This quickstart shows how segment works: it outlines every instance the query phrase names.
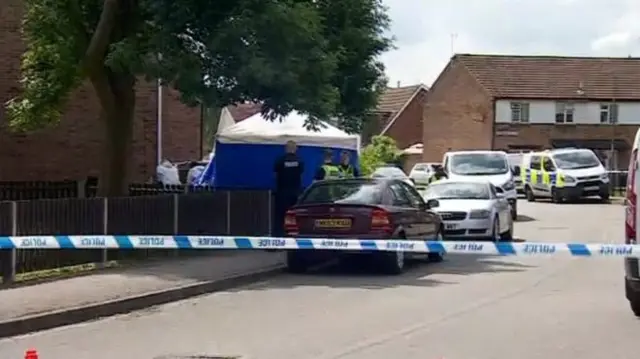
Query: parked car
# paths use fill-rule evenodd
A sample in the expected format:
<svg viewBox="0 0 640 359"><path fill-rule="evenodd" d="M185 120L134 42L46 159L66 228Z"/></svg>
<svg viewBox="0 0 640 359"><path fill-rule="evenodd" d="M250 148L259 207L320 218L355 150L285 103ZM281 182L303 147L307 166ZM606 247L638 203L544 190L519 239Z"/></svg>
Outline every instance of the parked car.
<svg viewBox="0 0 640 359"><path fill-rule="evenodd" d="M424 186L428 185L430 177L435 173L436 168L442 164L438 163L416 163L411 170L408 177L413 180L416 186Z"/></svg>
<svg viewBox="0 0 640 359"><path fill-rule="evenodd" d="M493 151L475 150L473 151L454 151L445 153L443 161L443 165L449 179L468 181L489 182L503 190L504 194L511 206L511 215L513 220L517 220L517 199L518 197L513 173L508 161L507 153L502 151Z"/></svg>
<svg viewBox="0 0 640 359"><path fill-rule="evenodd" d="M403 170L393 165L383 166L378 168L371 174L371 178L386 179L398 179L403 181L411 186L415 187L415 182L410 178L406 174Z"/></svg>
<svg viewBox="0 0 640 359"><path fill-rule="evenodd" d="M285 219L285 230L290 237L316 238L328 238L331 246L340 248L344 243L340 239L379 239L422 240L430 238L434 240L442 240L442 229L440 217L430 209L414 188L401 179L371 178L319 181L312 184L301 196L297 204L287 212ZM369 251L321 250L303 249L287 251L287 266L290 271L296 273L304 272L312 265L338 256L345 260L351 254L372 256L387 274L401 274L405 267L405 259L413 253L398 251ZM442 261L442 253L429 253L427 257L432 261Z"/></svg>
<svg viewBox="0 0 640 359"><path fill-rule="evenodd" d="M610 197L610 189L609 176L601 162L592 150L588 149L568 148L562 148L524 154L521 169L524 173L524 189L528 201L533 202L540 198L549 198L555 203L560 203L566 201L574 201L584 197L599 196L603 202L608 202Z"/></svg>
<svg viewBox="0 0 640 359"><path fill-rule="evenodd" d="M640 178L639 169L639 159L638 154L640 143L640 130L638 130L635 137L630 158L628 169L627 183L625 203L625 212L626 216L625 225L625 244L638 244L638 232L639 214L637 210L638 206L638 191ZM640 259L630 257L625 259L625 295L630 304L631 309L636 316L640 318Z"/></svg>
<svg viewBox="0 0 640 359"><path fill-rule="evenodd" d="M433 200L438 200L438 206L432 204L432 210L440 214L444 227L444 238L482 238L494 241L509 241L513 239L514 224L511 214L510 206L504 195L504 191L489 182L450 180L445 180L431 184L424 193L424 200L428 203Z"/></svg>

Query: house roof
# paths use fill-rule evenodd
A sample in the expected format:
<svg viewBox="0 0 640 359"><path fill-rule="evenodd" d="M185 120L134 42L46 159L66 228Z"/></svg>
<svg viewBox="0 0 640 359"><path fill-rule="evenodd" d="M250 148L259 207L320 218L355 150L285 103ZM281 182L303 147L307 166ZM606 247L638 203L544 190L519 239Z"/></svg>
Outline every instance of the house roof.
<svg viewBox="0 0 640 359"><path fill-rule="evenodd" d="M376 111L381 114L383 134L390 126L421 89L428 90L426 86L421 83L416 85L406 86L402 87L388 88L380 97ZM230 105L226 107L235 121L240 122L260 112L262 105L254 103L241 103L243 104Z"/></svg>
<svg viewBox="0 0 640 359"><path fill-rule="evenodd" d="M227 106L227 108L236 123L244 120L260 112L261 112L261 105L254 103L241 103L243 104L231 105Z"/></svg>
<svg viewBox="0 0 640 359"><path fill-rule="evenodd" d="M381 134L384 134L391 126L406 107L421 90L428 91L428 87L422 84L392 88L387 88L385 92L380 97L376 111L382 115Z"/></svg>
<svg viewBox="0 0 640 359"><path fill-rule="evenodd" d="M458 54L452 57L452 62L457 61L464 66L491 95L496 98L579 99L610 100L640 100L640 58L613 58L534 56L489 55Z"/></svg>

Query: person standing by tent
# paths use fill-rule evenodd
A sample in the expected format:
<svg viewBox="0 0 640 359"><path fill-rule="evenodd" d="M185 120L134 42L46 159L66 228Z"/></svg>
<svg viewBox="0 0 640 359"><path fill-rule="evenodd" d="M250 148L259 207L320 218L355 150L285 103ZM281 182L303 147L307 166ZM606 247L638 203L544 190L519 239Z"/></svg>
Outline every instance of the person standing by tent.
<svg viewBox="0 0 640 359"><path fill-rule="evenodd" d="M351 165L351 157L349 152L345 150L341 152L341 161L339 167L341 174L341 178L356 178L360 176L359 171L355 167Z"/></svg>
<svg viewBox="0 0 640 359"><path fill-rule="evenodd" d="M276 186L275 195L274 236L284 236L284 220L287 210L296 203L302 189L302 176L305 166L297 154L297 144L293 141L286 142L286 153L282 156L278 158L274 164L274 169Z"/></svg>
<svg viewBox="0 0 640 359"><path fill-rule="evenodd" d="M341 178L341 171L339 166L334 163L333 158L333 151L330 149L326 149L325 151L323 164L319 167L314 176L314 180L322 180L337 179Z"/></svg>

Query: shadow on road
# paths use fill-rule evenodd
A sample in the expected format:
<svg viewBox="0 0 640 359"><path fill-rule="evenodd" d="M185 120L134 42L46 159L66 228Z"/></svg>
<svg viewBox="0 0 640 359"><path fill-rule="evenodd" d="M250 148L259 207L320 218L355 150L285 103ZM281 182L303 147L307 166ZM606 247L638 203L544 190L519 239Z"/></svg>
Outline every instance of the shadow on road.
<svg viewBox="0 0 640 359"><path fill-rule="evenodd" d="M528 222L535 221L536 219L532 217L525 215L519 214L517 217L516 222Z"/></svg>
<svg viewBox="0 0 640 359"><path fill-rule="evenodd" d="M289 288L314 286L332 288L382 289L403 286L430 287L441 285L457 284L457 281L434 278L438 275L470 275L488 273L522 272L535 267L513 262L499 260L495 257L460 255L448 255L445 261L438 263L426 263L422 261L413 262L403 275L388 275L380 273L374 264L364 260L359 260L347 262L332 262L308 273L300 275L288 275L269 281L242 288L233 289L230 291L262 290L278 288Z"/></svg>

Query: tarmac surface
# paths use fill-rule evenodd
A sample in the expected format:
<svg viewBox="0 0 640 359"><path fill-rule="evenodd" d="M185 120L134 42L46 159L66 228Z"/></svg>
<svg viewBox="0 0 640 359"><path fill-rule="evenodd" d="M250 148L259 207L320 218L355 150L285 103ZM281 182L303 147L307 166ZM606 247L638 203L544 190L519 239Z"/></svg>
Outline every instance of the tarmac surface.
<svg viewBox="0 0 640 359"><path fill-rule="evenodd" d="M550 257L552 258L449 256L443 263L420 264L403 275L394 277L371 274L369 269L330 267L308 275L282 275L261 283L169 304L129 314L8 339L0 340L0 356L4 359L22 358L26 349L37 348L41 359L137 359L233 356L255 359L432 359L523 359L546 358L616 359L637 358L640 354L640 321L632 315L623 293L623 264L621 259ZM516 225L515 237L526 241L556 242L623 243L623 209L620 205L592 203L575 204L529 203L523 201L518 205L523 218Z"/></svg>

